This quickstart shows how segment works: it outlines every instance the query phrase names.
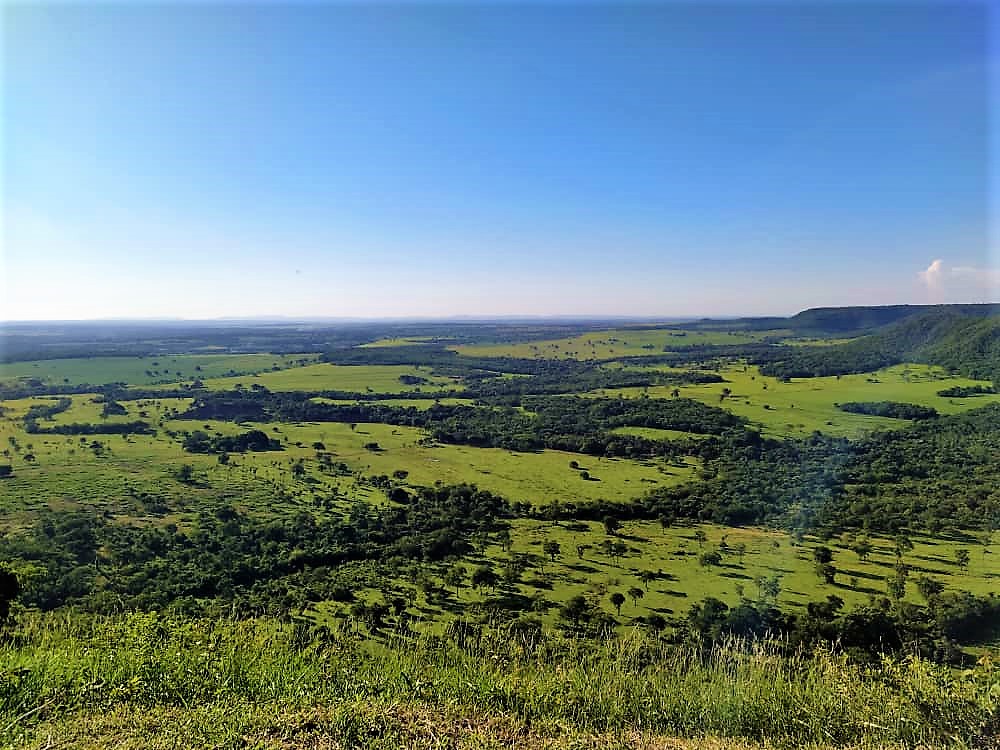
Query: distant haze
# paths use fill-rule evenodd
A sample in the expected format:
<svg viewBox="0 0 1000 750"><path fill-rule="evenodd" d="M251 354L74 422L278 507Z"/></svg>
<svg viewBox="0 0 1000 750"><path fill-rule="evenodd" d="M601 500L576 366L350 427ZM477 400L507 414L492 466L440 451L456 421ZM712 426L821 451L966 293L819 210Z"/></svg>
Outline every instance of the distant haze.
<svg viewBox="0 0 1000 750"><path fill-rule="evenodd" d="M1000 211L989 177L997 168L990 111L997 94L996 16L986 2L939 3L357 3L7 3L2 13L2 250L0 254L0 320L56 320L106 318L417 318L557 315L675 317L787 314L815 306L1000 300L1000 269L989 219Z"/></svg>

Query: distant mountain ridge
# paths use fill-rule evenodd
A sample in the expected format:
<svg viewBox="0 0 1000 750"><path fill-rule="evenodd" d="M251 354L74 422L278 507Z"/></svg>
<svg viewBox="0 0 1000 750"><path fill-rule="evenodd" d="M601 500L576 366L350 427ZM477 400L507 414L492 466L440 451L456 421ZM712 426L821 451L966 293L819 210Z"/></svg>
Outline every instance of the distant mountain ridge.
<svg viewBox="0 0 1000 750"><path fill-rule="evenodd" d="M943 314L952 313L964 316L980 318L1000 314L1000 304L977 304L861 306L808 308L790 317L751 317L736 319L704 319L689 323L681 323L676 327L702 329L740 329L757 331L787 329L799 334L838 335L861 335L909 318L929 313Z"/></svg>
<svg viewBox="0 0 1000 750"><path fill-rule="evenodd" d="M834 312L822 311L804 311L804 321L821 321L825 325L887 319L897 314L896 321L881 326L872 333L842 344L813 347L783 347L761 356L758 361L764 374L792 377L807 377L865 372L904 362L914 362L938 365L971 378L1000 381L1000 305L948 305L944 306L917 306L912 315L898 308L884 314L867 312L878 308L861 308L862 312L852 315L849 308ZM805 314L819 312L818 316Z"/></svg>

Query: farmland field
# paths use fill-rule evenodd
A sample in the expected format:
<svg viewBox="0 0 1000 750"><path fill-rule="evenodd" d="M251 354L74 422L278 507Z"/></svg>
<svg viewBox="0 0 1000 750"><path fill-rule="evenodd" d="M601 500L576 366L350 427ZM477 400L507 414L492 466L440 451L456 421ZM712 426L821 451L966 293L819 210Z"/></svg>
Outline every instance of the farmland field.
<svg viewBox="0 0 1000 750"><path fill-rule="evenodd" d="M628 356L651 356L675 349L705 345L730 345L750 343L764 339L766 334L714 331L692 331L669 329L618 329L590 332L568 338L509 344L482 344L454 346L450 348L462 355L484 357L512 357L554 359L609 359Z"/></svg>
<svg viewBox="0 0 1000 750"><path fill-rule="evenodd" d="M0 363L0 382L28 378L36 378L51 384L83 385L88 384L97 385L119 382L135 385L166 383L231 375L247 375L295 366L313 360L314 356L300 355L256 354L185 354L138 357L110 357L72 358L6 363Z"/></svg>
<svg viewBox="0 0 1000 750"><path fill-rule="evenodd" d="M363 393L400 393L413 391L430 392L437 390L461 390L462 386L453 378L436 376L418 367L389 365L358 365L344 366L322 363L273 372L263 372L250 377L232 377L205 379L205 387L214 390L225 390L241 386L249 388L253 385L259 385L275 391L290 390L302 390L309 391L332 390ZM400 381L401 377L421 378L428 382L411 385Z"/></svg>
<svg viewBox="0 0 1000 750"><path fill-rule="evenodd" d="M983 386L989 383L946 375L942 369L921 365L909 364L886 368L875 373L801 379L782 382L777 378L762 376L756 367L732 366L720 372L726 382L677 386L681 397L692 398L712 406L719 406L760 426L765 434L780 436L804 436L816 431L838 436L855 437L872 430L897 428L906 422L896 419L843 412L837 408L836 403L895 401L932 407L942 414L951 414L1000 402L1000 395L995 394L963 398L938 396L938 391L957 386ZM587 395L634 398L643 397L670 399L676 386L652 386L643 388L602 389ZM729 389L729 393L722 399L723 389Z"/></svg>
<svg viewBox="0 0 1000 750"><path fill-rule="evenodd" d="M643 590L637 600L628 599L620 612L627 620L657 614L671 616L687 610L692 603L711 596L735 606L745 597L758 597L761 578L777 578L780 588L776 601L793 611L803 610L807 603L834 594L850 606L860 606L884 592L898 562L891 539L870 537L873 550L867 560L861 560L842 539L825 542L812 538L799 540L785 533L759 528L735 529L709 524L664 528L658 523L636 522L625 523L615 538L623 540L626 548L620 556L611 556L604 547L612 540L598 522L568 524L528 521L513 524L510 547L488 546L469 563L502 566L519 555L532 560L531 571L513 588L519 595L550 603L544 619L555 625L558 606L577 595L593 596L609 614L617 614L608 597L613 591ZM993 561L1000 552L1000 535L993 535L987 545L978 539L951 539L919 538L901 560L915 571L948 582L949 586L984 596L1000 586L1000 568ZM814 570L813 550L823 544L832 547L837 574L834 584L823 583ZM492 594L465 585L454 593L465 606L488 602ZM700 553L721 548L726 550L719 564L706 566L699 562ZM958 549L971 551L968 568L959 568L954 559ZM905 599L916 604L923 601L915 586L907 587ZM559 550L551 560L543 549L546 542L559 544ZM320 609L321 618L336 612L346 613L345 608L333 606ZM428 612L438 611L434 604L424 599L420 607ZM702 542L696 537L699 530L705 534ZM643 573L653 575L644 581Z"/></svg>

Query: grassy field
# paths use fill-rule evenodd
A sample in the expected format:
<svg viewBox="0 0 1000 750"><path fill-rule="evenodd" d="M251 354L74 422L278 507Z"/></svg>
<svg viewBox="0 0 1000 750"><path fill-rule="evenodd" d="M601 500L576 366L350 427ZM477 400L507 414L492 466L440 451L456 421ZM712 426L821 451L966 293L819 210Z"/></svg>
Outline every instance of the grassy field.
<svg viewBox="0 0 1000 750"><path fill-rule="evenodd" d="M668 350L699 345L744 344L760 340L772 332L758 333L712 331L685 331L677 329L622 329L595 331L572 337L523 343L466 345L451 347L454 351L466 356L562 359L605 359L628 356L656 355Z"/></svg>
<svg viewBox="0 0 1000 750"><path fill-rule="evenodd" d="M500 574L512 554L529 556L531 564L512 591L526 597L540 597L550 605L540 617L551 626L559 622L557 607L576 595L585 595L627 626L633 619L657 613L670 618L684 615L692 605L711 595L734 607L744 597L755 600L762 594L756 581L762 577L778 577L780 607L800 612L807 603L835 595L843 599L847 608L866 603L871 596L887 596L887 580L893 577L897 560L892 540L871 536L874 552L863 562L842 538L823 542L809 536L798 543L787 533L756 528L730 528L707 524L663 528L657 522L627 522L615 537L608 536L599 522L567 523L517 520L511 532L512 544L508 551L492 543L465 566L468 574L476 564L490 565ZM1000 535L992 535L989 546L976 539L913 537L914 547L901 558L912 570L904 599L923 604L914 582L922 574L942 581L948 590L988 594L1000 585ZM440 631L442 621L448 619L449 606L429 601L422 592L414 592L431 633ZM812 550L823 543L834 552L835 584L827 584L816 575ZM466 586L451 591L450 598L466 607L487 602L495 593ZM700 553L718 550L724 539L729 551L723 554L722 565L705 567L699 561ZM644 594L635 601L628 597L619 614L611 604L610 594L640 588ZM316 611L321 621L347 614L346 605L322 604ZM621 558L612 558L601 546L607 541L622 541L628 550ZM968 569L958 567L954 554L959 548L971 552ZM561 550L554 561L543 552L545 541L558 542ZM653 582L642 582L642 572L657 574ZM368 596L375 600L383 593L370 589ZM706 535L703 544L695 537L698 529Z"/></svg>
<svg viewBox="0 0 1000 750"><path fill-rule="evenodd" d="M555 501L624 500L637 496L654 487L681 483L692 475L694 464L673 465L665 461L634 461L626 459L593 458L571 453L550 450L528 453L517 453L501 449L437 444L431 446L419 444L425 433L419 429L378 424L358 424L354 430L344 423L314 423L310 424L285 424L280 427L282 439L287 439L286 451L281 454L282 464L301 458L312 459L316 454L312 443L321 442L334 457L367 476L393 473L397 470L408 471L407 482L416 485L471 483L500 494L513 501L526 501L542 505ZM245 467L258 467L258 477L288 477L287 466L272 468L273 454L248 454L239 458ZM582 470L588 470L592 478L586 481L579 476ZM364 445L376 442L380 450L367 450ZM579 461L580 470L570 469L569 461Z"/></svg>
<svg viewBox="0 0 1000 750"><path fill-rule="evenodd" d="M677 430L657 428L635 427L621 427L610 431L615 434L630 435L645 438L651 440L679 440L692 439L696 440L705 439L706 435Z"/></svg>
<svg viewBox="0 0 1000 750"><path fill-rule="evenodd" d="M767 748L840 748L892 750L896 748L985 747L996 710L990 699L997 682L986 666L956 674L919 660L888 662L876 668L860 667L829 653L783 657L766 648L745 649L736 644L709 653L666 645L637 631L618 641L573 643L550 636L527 639L506 630L488 637L470 653L451 642L401 632L384 635L384 647L363 649L350 628L336 628L326 641L302 641L302 627L261 620L188 621L152 612L89 621L77 616L27 620L20 636L0 642L0 661L16 675L0 696L0 747L147 749L194 747L305 750L387 750L391 748L572 750L763 750Z"/></svg>
<svg viewBox="0 0 1000 750"><path fill-rule="evenodd" d="M937 391L954 386L990 385L986 382L948 376L942 369L909 363L885 369L873 375L864 374L802 379L784 383L775 378L762 376L755 366L732 366L720 372L727 381L722 383L677 386L681 396L724 408L760 426L766 434L780 436L804 436L816 430L832 435L854 437L871 430L898 427L906 423L902 420L847 413L840 410L834 404L851 402L896 401L933 407L945 415L1000 402L1000 394L960 399L937 396ZM589 395L636 397L670 398L675 386L657 386L646 388L603 389ZM721 400L722 391L729 388L732 394Z"/></svg>
<svg viewBox="0 0 1000 750"><path fill-rule="evenodd" d="M445 405L472 405L476 402L472 399L446 397L441 399L429 398L416 399L412 398L405 398L365 401L366 404L374 404L404 408L412 407L421 410L429 409L436 404ZM311 400L318 403L341 404L355 404L360 403L355 399L330 399L322 397L316 397Z"/></svg>
<svg viewBox="0 0 1000 750"><path fill-rule="evenodd" d="M44 397L7 401L0 425L0 439L15 476L0 483L0 526L23 526L39 509L66 510L78 507L102 508L117 516L143 518L147 522L184 522L200 509L233 502L254 513L281 513L295 507L313 507L313 501L337 489L340 509L354 500L384 503L384 497L356 477L331 475L320 470L315 443L355 473L371 476L405 470L410 484L473 483L514 500L545 504L555 501L628 500L653 487L680 483L692 477L694 463L675 465L662 461L593 458L557 451L516 453L500 449L422 444L423 430L378 424L325 423L258 425L283 443L284 451L235 455L230 465L220 465L215 456L185 453L179 433L203 430L211 434L236 434L254 426L222 422L173 419L189 405L190 399L153 399L122 403L129 413L103 419L92 395L73 395L71 407L41 427L78 422L99 423L143 419L157 429L157 435L104 435L84 436L27 434L20 420L32 404L52 402ZM194 484L182 483L175 477L183 464L191 465L197 474ZM292 466L302 459L308 474L301 480L293 479ZM168 512L150 513L145 504L159 499ZM368 450L364 444L378 442L379 450ZM568 467L571 460L579 461L579 471ZM592 479L581 479L581 470L588 470ZM419 406L430 405L431 400L415 400Z"/></svg>
<svg viewBox="0 0 1000 750"><path fill-rule="evenodd" d="M234 375L245 375L292 367L315 359L315 355L242 354L238 355L220 354L216 355L170 355L143 357L106 357L57 359L0 364L0 383L9 383L21 378L35 378L54 385L79 385L88 384L99 385L115 382L122 382L132 385L146 385Z"/></svg>
<svg viewBox="0 0 1000 750"><path fill-rule="evenodd" d="M429 371L418 366L392 365L339 365L320 363L274 372L265 372L250 378L233 377L206 379L204 383L206 387L215 390L228 390L240 385L248 388L253 385L262 385L273 391L285 391L304 390L308 391L335 390L350 392L397 393L414 391L429 392L444 390L460 390L464 387L457 379L432 375ZM418 385L407 385L400 381L400 376L414 376L426 379L429 383Z"/></svg>
<svg viewBox="0 0 1000 750"><path fill-rule="evenodd" d="M408 346L426 344L432 342L441 341L442 339L431 336L417 336L413 337L385 338L360 345L360 348L372 348L395 347Z"/></svg>

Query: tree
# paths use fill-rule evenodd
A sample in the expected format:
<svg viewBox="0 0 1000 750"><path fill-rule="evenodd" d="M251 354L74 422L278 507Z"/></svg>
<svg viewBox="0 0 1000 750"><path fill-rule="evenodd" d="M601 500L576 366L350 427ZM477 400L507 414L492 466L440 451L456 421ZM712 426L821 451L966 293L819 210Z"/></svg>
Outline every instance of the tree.
<svg viewBox="0 0 1000 750"><path fill-rule="evenodd" d="M699 557L699 564L703 567L719 566L722 562L722 555L717 551L703 552Z"/></svg>
<svg viewBox="0 0 1000 750"><path fill-rule="evenodd" d="M464 566L456 565L448 569L443 579L445 584L452 587L457 593L461 586L465 583L466 573Z"/></svg>
<svg viewBox="0 0 1000 750"><path fill-rule="evenodd" d="M645 621L647 626L656 633L662 632L666 627L667 623L664 617L659 614L652 614L647 617Z"/></svg>
<svg viewBox="0 0 1000 750"><path fill-rule="evenodd" d="M569 622L576 628L584 621L588 619L591 613L591 607L583 595L576 595L567 601L560 609L560 617Z"/></svg>
<svg viewBox="0 0 1000 750"><path fill-rule="evenodd" d="M828 563L817 563L815 570L817 574L825 583L830 584L835 583L836 569L833 565L827 562Z"/></svg>
<svg viewBox="0 0 1000 750"><path fill-rule="evenodd" d="M561 546L557 541L549 540L544 543L543 548L544 553L549 556L552 562L555 562L557 556L559 556L561 552Z"/></svg>
<svg viewBox="0 0 1000 750"><path fill-rule="evenodd" d="M584 470L579 473L580 478L586 481L590 479L590 475L588 471Z"/></svg>
<svg viewBox="0 0 1000 750"><path fill-rule="evenodd" d="M780 577L776 575L772 577L760 576L755 580L758 590L758 597L763 598L777 599L780 592Z"/></svg>
<svg viewBox="0 0 1000 750"><path fill-rule="evenodd" d="M184 464L179 467L177 474L178 480L184 483L189 483L192 481L194 474L194 467L189 464Z"/></svg>
<svg viewBox="0 0 1000 750"><path fill-rule="evenodd" d="M657 578L657 574L650 570L645 570L640 573L640 578L647 592L649 584Z"/></svg>
<svg viewBox="0 0 1000 750"><path fill-rule="evenodd" d="M917 589L928 604L932 604L944 590L944 584L937 580L924 575L916 580Z"/></svg>
<svg viewBox="0 0 1000 750"><path fill-rule="evenodd" d="M745 555L747 551L747 544L740 542L733 548L741 564Z"/></svg>
<svg viewBox="0 0 1000 750"><path fill-rule="evenodd" d="M831 563L833 559L833 554L829 547L824 546L820 546L813 549L813 557L815 562L819 565L825 565Z"/></svg>
<svg viewBox="0 0 1000 750"><path fill-rule="evenodd" d="M622 605L626 602L625 596L619 592L615 592L610 595L610 600L612 604L616 609L619 615Z"/></svg>
<svg viewBox="0 0 1000 750"><path fill-rule="evenodd" d="M508 529L501 529L497 534L497 542L501 547L502 550L506 552L510 549L512 540Z"/></svg>
<svg viewBox="0 0 1000 750"><path fill-rule="evenodd" d="M610 547L610 555L613 561L617 564L617 561L627 553L628 549L624 543L620 542L613 542Z"/></svg>
<svg viewBox="0 0 1000 750"><path fill-rule="evenodd" d="M607 535L614 535L621 527L621 523L614 517L609 515L604 517L602 522Z"/></svg>
<svg viewBox="0 0 1000 750"><path fill-rule="evenodd" d="M967 570L970 563L971 557L969 550L964 548L955 549L954 557L957 565L964 570Z"/></svg>
<svg viewBox="0 0 1000 750"><path fill-rule="evenodd" d="M642 588L636 587L630 587L627 592L628 597L633 600L633 606L637 606L639 600L643 598L645 592L644 592Z"/></svg>
<svg viewBox="0 0 1000 750"><path fill-rule="evenodd" d="M485 587L494 589L499 580L497 575L489 566L480 566L472 573L471 582L473 588L478 589Z"/></svg>
<svg viewBox="0 0 1000 750"><path fill-rule="evenodd" d="M905 553L913 550L914 546L909 537L904 534L899 534L894 539L894 551L897 558L901 560Z"/></svg>
<svg viewBox="0 0 1000 750"><path fill-rule="evenodd" d="M853 546L853 550L861 561L867 561L873 549L873 547L870 541L866 539L861 539Z"/></svg>
<svg viewBox="0 0 1000 750"><path fill-rule="evenodd" d="M700 549L704 545L707 540L707 536L704 530L699 528L694 532L694 538L698 544Z"/></svg>

